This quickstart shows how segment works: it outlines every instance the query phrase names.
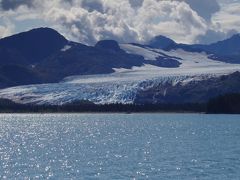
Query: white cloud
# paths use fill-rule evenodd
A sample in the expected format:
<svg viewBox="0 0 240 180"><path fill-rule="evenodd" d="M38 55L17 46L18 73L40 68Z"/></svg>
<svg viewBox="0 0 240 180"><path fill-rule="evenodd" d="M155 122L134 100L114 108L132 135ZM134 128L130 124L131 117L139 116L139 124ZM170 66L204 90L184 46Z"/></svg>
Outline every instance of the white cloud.
<svg viewBox="0 0 240 180"><path fill-rule="evenodd" d="M3 38L11 34L12 33L10 29L7 28L9 27L1 26L0 27L0 38Z"/></svg>
<svg viewBox="0 0 240 180"><path fill-rule="evenodd" d="M213 21L214 23L219 24L224 31L228 31L233 29L239 32L240 32L240 2L234 2L236 3L224 4L224 7L222 7L221 11L220 11L214 16Z"/></svg>
<svg viewBox="0 0 240 180"><path fill-rule="evenodd" d="M197 43L204 44L208 44L223 40L230 37L238 32L234 30L230 30L226 32L219 30L220 31L214 30L209 29L204 35L201 35L197 37Z"/></svg>
<svg viewBox="0 0 240 180"><path fill-rule="evenodd" d="M222 11L215 16L215 13L219 11L219 5L216 0L174 0L98 0L44 0L40 1L36 0L26 0L22 1L10 0L4 10L0 14L1 21L1 16L18 25L18 22L29 21L43 22L42 24L52 27L59 31L72 40L92 44L101 39L114 39L123 42L145 42L157 35L164 35L174 39L175 41L185 43L192 43L201 41L204 34L210 34L215 31L218 34L227 34L227 32L238 27L240 14L236 14L236 9L230 8L226 11ZM235 20L228 21L229 16ZM224 23L220 21L224 19ZM16 31L19 29L16 26Z"/></svg>
<svg viewBox="0 0 240 180"><path fill-rule="evenodd" d="M216 1L218 0L185 0L185 2L189 4L192 9L197 12L199 16L203 17L205 20L210 21L211 21L212 15L220 10L220 6L218 2Z"/></svg>
<svg viewBox="0 0 240 180"><path fill-rule="evenodd" d="M14 24L11 23L8 19L1 17L0 18L2 20L0 26L0 38L2 38L6 37L10 35L14 32Z"/></svg>
<svg viewBox="0 0 240 180"><path fill-rule="evenodd" d="M169 1L145 0L137 9L130 4L129 1L117 0L114 1L106 0L97 1L102 4L97 6L95 12L91 4L91 9L82 6L83 1L77 0L71 2L73 5L67 8L62 6L56 5L53 8L49 7L44 7L49 10L44 13L44 19L58 25L60 27L69 33L70 31L70 37L86 43L93 43L101 39L115 39L122 42L145 42L154 36L161 34L171 37L178 41L187 42L193 42L195 36L203 33L206 28L206 22L194 11L185 2ZM101 10L98 10L100 6ZM178 36L180 35L185 37Z"/></svg>

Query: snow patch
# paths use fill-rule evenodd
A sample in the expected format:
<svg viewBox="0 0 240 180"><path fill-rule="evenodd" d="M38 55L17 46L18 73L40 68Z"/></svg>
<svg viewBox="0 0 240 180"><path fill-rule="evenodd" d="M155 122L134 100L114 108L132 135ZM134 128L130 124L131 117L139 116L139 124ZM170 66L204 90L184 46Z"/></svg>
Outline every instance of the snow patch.
<svg viewBox="0 0 240 180"><path fill-rule="evenodd" d="M71 46L70 45L66 45L60 50L63 52L67 51L67 50L71 49Z"/></svg>
<svg viewBox="0 0 240 180"><path fill-rule="evenodd" d="M136 54L144 57L145 60L157 60L157 59L160 55L159 53L153 52L149 50L148 49L133 45L129 44L120 44L121 49L122 49L128 53L131 54Z"/></svg>

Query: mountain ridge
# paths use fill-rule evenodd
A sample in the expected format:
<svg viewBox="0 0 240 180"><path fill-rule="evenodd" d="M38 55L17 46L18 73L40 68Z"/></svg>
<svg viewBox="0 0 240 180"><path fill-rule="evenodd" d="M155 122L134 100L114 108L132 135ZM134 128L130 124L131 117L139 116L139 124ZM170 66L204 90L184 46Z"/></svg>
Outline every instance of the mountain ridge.
<svg viewBox="0 0 240 180"><path fill-rule="evenodd" d="M232 89L239 91L238 86L239 74L235 74L232 78L222 79L218 77L225 75L227 76L237 71L240 71L240 58L238 49L240 42L240 36L236 35L226 40L217 42L209 45L194 45L178 44L169 38L162 36L157 37L147 45L131 43L127 44L120 44L116 41L112 40L102 40L95 44L95 46L90 46L75 42L69 41L56 31L49 28L39 28L2 39L0 39L0 90L0 97L7 97L13 100L19 100L22 102L47 103L56 102L60 104L64 102L68 103L77 100L91 100L95 103L142 103L150 101L168 103L176 98L180 101L187 102L188 95L194 100L199 101L199 98L204 97L211 98L216 90L215 86L224 90L218 94L232 92ZM230 85L233 81L236 86ZM177 95L182 94L183 99Z"/></svg>
<svg viewBox="0 0 240 180"><path fill-rule="evenodd" d="M175 43L171 43L170 45L163 49L169 51L173 49L183 49L187 51L194 52L205 52L209 54L214 55L212 59L215 60L219 60L223 59L230 63L240 63L240 34L238 33L224 40L219 41L209 44L194 44L190 45L190 44Z"/></svg>

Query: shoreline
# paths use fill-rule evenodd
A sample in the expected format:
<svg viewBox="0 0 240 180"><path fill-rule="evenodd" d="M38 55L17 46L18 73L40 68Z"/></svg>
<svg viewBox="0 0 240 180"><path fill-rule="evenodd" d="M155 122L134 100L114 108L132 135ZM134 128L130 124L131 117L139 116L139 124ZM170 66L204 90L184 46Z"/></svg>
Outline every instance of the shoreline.
<svg viewBox="0 0 240 180"><path fill-rule="evenodd" d="M83 112L85 111L79 112L32 112L28 111L30 112L0 112L0 115L7 114L5 115L26 114L31 114L42 115L47 114L45 115L57 114L61 115L62 114L120 114L124 115L141 114L180 114L182 115L187 114L212 115L240 115L240 114L234 113L216 113L198 112L186 112L188 111L183 112L175 111L177 112L172 112L164 111L166 112L157 111L151 112L147 111L137 112L115 112L110 112L112 111L107 112L89 111Z"/></svg>
<svg viewBox="0 0 240 180"><path fill-rule="evenodd" d="M171 114L188 115L192 114L201 115L240 115L240 113L215 113L197 112L130 112L132 113L124 112L0 112L0 115L55 115L63 115L67 114L72 115L70 114L75 115L79 114L79 115L83 114L94 115L98 114L102 115L111 114L130 115L134 115L139 114L139 115L144 114Z"/></svg>
<svg viewBox="0 0 240 180"><path fill-rule="evenodd" d="M47 104L43 105L25 104L19 104L7 99L0 99L0 114L167 114L228 114L240 114L240 98L240 94L226 94L228 95L218 97L213 99L206 103L194 103L168 104L164 103L160 104L101 104L95 104L91 102L87 101L78 101L67 104L61 105L53 105Z"/></svg>

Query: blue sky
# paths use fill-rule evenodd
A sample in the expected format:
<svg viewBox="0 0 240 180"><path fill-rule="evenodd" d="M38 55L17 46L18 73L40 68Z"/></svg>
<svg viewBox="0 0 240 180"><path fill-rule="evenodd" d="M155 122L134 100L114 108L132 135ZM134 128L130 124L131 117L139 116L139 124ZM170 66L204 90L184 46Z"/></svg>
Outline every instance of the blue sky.
<svg viewBox="0 0 240 180"><path fill-rule="evenodd" d="M185 43L209 43L223 39L240 32L240 0L113 0L22 0L0 0L0 38L16 33L38 27L47 26L57 30L71 40L89 44L93 44L102 39L114 39L123 42L136 42L145 43L155 36L160 35L168 36L178 42Z"/></svg>

